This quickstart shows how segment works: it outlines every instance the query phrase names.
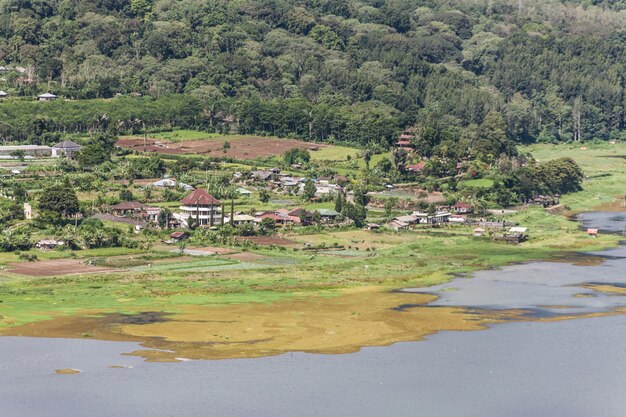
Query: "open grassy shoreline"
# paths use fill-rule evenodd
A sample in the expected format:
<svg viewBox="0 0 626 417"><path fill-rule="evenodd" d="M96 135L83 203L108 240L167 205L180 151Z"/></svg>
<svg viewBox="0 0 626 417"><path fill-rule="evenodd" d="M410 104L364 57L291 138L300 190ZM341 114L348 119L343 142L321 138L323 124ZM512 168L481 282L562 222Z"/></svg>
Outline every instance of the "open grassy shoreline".
<svg viewBox="0 0 626 417"><path fill-rule="evenodd" d="M601 235L595 239L590 238L564 215L550 214L539 208L528 208L506 218L529 227L531 238L521 245L509 245L474 236L470 227L451 226L398 233L355 230L310 234L295 234L288 236L301 248L306 243L323 244L330 248L339 244L347 249L343 254L330 251L316 254L288 249L266 248L241 252L241 248L231 248L235 255L217 255L199 258L167 256L171 248L160 247L147 251L121 249L68 252L36 252L40 260L72 257L78 259L135 257L140 260L117 262L117 269L104 273L55 276L55 270L46 277L27 277L11 273L10 266L19 261L15 254L0 254L0 264L9 267L0 273L0 330L62 316L111 313L136 313L144 311L165 311L175 313L189 306L212 306L253 303L267 303L298 297L334 296L362 287L376 287L382 292L401 287L425 287L449 280L454 274L549 258L571 252L600 250L617 245L621 237L613 235ZM570 155L578 161L589 178L585 183L585 191L562 197L562 201L576 212L593 210L597 206L615 201L624 191L622 187L626 178L626 160L618 156L626 153L626 146L604 144L585 147L539 145L522 149L541 159Z"/></svg>

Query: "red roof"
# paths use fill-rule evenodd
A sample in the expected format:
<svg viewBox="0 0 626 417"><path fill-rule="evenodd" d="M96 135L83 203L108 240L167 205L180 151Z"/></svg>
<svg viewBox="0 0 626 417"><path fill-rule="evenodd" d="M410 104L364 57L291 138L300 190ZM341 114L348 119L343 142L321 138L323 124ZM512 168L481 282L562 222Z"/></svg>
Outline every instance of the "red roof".
<svg viewBox="0 0 626 417"><path fill-rule="evenodd" d="M280 214L280 212L276 212L278 213L266 213L260 216L261 219L265 219L268 218L273 220L277 222L285 223L286 222L301 223L301 219L299 217L287 215L288 214Z"/></svg>
<svg viewBox="0 0 626 417"><path fill-rule="evenodd" d="M425 165L425 163L424 162L420 162L420 163L409 165L406 167L408 171L420 171L424 169Z"/></svg>
<svg viewBox="0 0 626 417"><path fill-rule="evenodd" d="M466 203L462 202L457 202L453 207L453 208L466 209L470 209L472 206Z"/></svg>
<svg viewBox="0 0 626 417"><path fill-rule="evenodd" d="M142 203L134 201L125 201L112 206L113 211L114 210L141 210L144 206Z"/></svg>
<svg viewBox="0 0 626 417"><path fill-rule="evenodd" d="M196 189L191 193L181 200L181 204L186 205L192 206L197 205L221 205L221 201L216 199L205 191L201 189Z"/></svg>
<svg viewBox="0 0 626 417"><path fill-rule="evenodd" d="M397 147L398 146L406 146L411 145L411 142L406 140L400 140L396 142Z"/></svg>
<svg viewBox="0 0 626 417"><path fill-rule="evenodd" d="M298 207L299 208L295 208L288 212L288 214L289 216L300 217L300 216L303 212L307 216L311 216L312 214L302 208Z"/></svg>

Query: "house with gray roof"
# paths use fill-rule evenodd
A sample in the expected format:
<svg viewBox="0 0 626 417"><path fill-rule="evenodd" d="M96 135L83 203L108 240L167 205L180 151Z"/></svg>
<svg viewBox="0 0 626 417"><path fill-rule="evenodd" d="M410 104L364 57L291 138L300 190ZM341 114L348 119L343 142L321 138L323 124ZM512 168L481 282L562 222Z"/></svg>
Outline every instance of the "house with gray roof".
<svg viewBox="0 0 626 417"><path fill-rule="evenodd" d="M56 144L52 148L52 157L62 157L73 158L76 154L80 152L81 146L73 141L67 140Z"/></svg>

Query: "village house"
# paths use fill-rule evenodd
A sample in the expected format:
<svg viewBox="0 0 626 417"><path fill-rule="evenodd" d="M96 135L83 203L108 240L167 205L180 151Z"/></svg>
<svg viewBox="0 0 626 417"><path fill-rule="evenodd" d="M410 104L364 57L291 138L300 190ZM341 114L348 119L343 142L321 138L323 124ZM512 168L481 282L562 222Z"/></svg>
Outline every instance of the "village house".
<svg viewBox="0 0 626 417"><path fill-rule="evenodd" d="M191 191L194 189L191 185L177 181L176 178L164 178L164 179L157 181L152 184L154 187L161 188L181 188L187 191Z"/></svg>
<svg viewBox="0 0 626 417"><path fill-rule="evenodd" d="M332 222L336 220L341 214L338 212L332 209L317 209L316 211L318 212L323 222Z"/></svg>
<svg viewBox="0 0 626 417"><path fill-rule="evenodd" d="M156 207L151 207L135 201L125 201L110 207L111 213L115 216L135 219L139 219L145 222L157 222L162 208Z"/></svg>
<svg viewBox="0 0 626 417"><path fill-rule="evenodd" d="M528 237L528 227L512 226L504 236L504 238L506 241L519 243L525 241Z"/></svg>
<svg viewBox="0 0 626 417"><path fill-rule="evenodd" d="M456 204L452 206L452 208L456 214L468 214L473 212L473 210L472 206L467 203L463 202L457 202Z"/></svg>
<svg viewBox="0 0 626 417"><path fill-rule="evenodd" d="M529 200L529 204L542 206L546 208L553 206L558 205L560 201L560 196L558 195L551 196L541 195L536 195L531 199Z"/></svg>
<svg viewBox="0 0 626 417"><path fill-rule="evenodd" d="M337 184L333 184L326 180L319 180L315 182L316 191L315 196L318 197L325 197L335 195L343 189L342 187ZM303 191L305 184L301 183L299 188Z"/></svg>
<svg viewBox="0 0 626 417"><path fill-rule="evenodd" d="M299 225L301 226L311 224L313 217L312 213L301 208L288 209L282 208L284 209L279 209L274 212L263 212L258 214L257 219L257 223L267 218L274 220L277 225Z"/></svg>
<svg viewBox="0 0 626 417"><path fill-rule="evenodd" d="M333 175L333 180L339 185L343 187L344 187L350 183L350 180L346 177L342 175L335 175L334 177Z"/></svg>
<svg viewBox="0 0 626 417"><path fill-rule="evenodd" d="M408 215L398 216L392 219L387 225L389 227L395 230L405 229L420 224L440 224L449 222L451 214L447 212L438 212L431 214L424 212L415 211Z"/></svg>
<svg viewBox="0 0 626 417"><path fill-rule="evenodd" d="M308 225L312 223L313 219L313 213L302 208L298 207L291 210L287 213L291 216L297 217L301 219L301 224L304 225Z"/></svg>
<svg viewBox="0 0 626 417"><path fill-rule="evenodd" d="M598 236L598 229L590 228L586 230L589 237L594 237L594 238Z"/></svg>
<svg viewBox="0 0 626 417"><path fill-rule="evenodd" d="M467 217L463 215L450 215L449 218L449 222L451 223L455 223L462 224L467 222Z"/></svg>
<svg viewBox="0 0 626 417"><path fill-rule="evenodd" d="M406 166L406 170L409 172L416 173L420 173L424 170L425 166L425 162L419 162L419 163L408 165Z"/></svg>
<svg viewBox="0 0 626 417"><path fill-rule="evenodd" d="M230 223L236 226L249 225L253 225L260 222L260 219L257 218L249 215L243 214L237 214L233 215L232 219L232 221L230 217L225 217L225 223Z"/></svg>
<svg viewBox="0 0 626 417"><path fill-rule="evenodd" d="M115 205L110 208L113 215L121 217L139 217L139 215L143 210L144 205L142 203L135 201L124 201Z"/></svg>
<svg viewBox="0 0 626 417"><path fill-rule="evenodd" d="M250 198L252 194L252 192L244 188L237 188L237 190L236 190L239 194L239 195L243 197Z"/></svg>
<svg viewBox="0 0 626 417"><path fill-rule="evenodd" d="M178 213L174 214L175 218L185 227L188 227L194 220L198 226L212 226L221 223L222 215L221 202L205 191L201 189L197 189L181 200Z"/></svg>
<svg viewBox="0 0 626 417"><path fill-rule="evenodd" d="M394 220L400 223L405 224L409 226L415 225L419 223L419 220L417 216L411 215L405 215L401 216L398 216L393 219Z"/></svg>
<svg viewBox="0 0 626 417"><path fill-rule="evenodd" d="M436 224L445 223L449 222L449 217L450 219L451 214L447 212L436 212L432 214L427 213L423 212L415 211L412 214L413 217L417 218L417 223L422 224Z"/></svg>
<svg viewBox="0 0 626 417"><path fill-rule="evenodd" d="M35 245L35 247L41 250L52 250L60 246L64 246L65 242L61 240L51 239L46 239L38 241Z"/></svg>
<svg viewBox="0 0 626 417"><path fill-rule="evenodd" d="M268 212L261 214L258 218L259 220L268 219L274 220L275 224L280 226L284 226L300 224L301 222L300 218L295 216L291 216L287 213L283 211L278 211L276 212Z"/></svg>
<svg viewBox="0 0 626 417"><path fill-rule="evenodd" d="M8 97L8 94L6 92L2 91L0 91L0 99L2 99Z"/></svg>
<svg viewBox="0 0 626 417"><path fill-rule="evenodd" d="M57 99L59 97L55 95L50 93L45 93L38 96L37 97L38 101L53 101Z"/></svg>
<svg viewBox="0 0 626 417"><path fill-rule="evenodd" d="M189 236L188 232L178 231L170 234L170 238L172 243L176 243L187 239Z"/></svg>
<svg viewBox="0 0 626 417"><path fill-rule="evenodd" d="M56 144L52 148L52 157L62 157L73 158L76 154L80 152L81 146L73 141L67 140Z"/></svg>
<svg viewBox="0 0 626 417"><path fill-rule="evenodd" d="M278 183L281 187L288 188L295 188L299 186L300 184L300 180L292 177L286 176L282 177L281 177Z"/></svg>
<svg viewBox="0 0 626 417"><path fill-rule="evenodd" d="M257 171L253 171L252 170L251 175L254 180L263 181L269 181L273 179L275 174L271 172L273 171L263 170L259 170Z"/></svg>
<svg viewBox="0 0 626 417"><path fill-rule="evenodd" d="M410 225L410 224L396 219L392 219L391 221L387 223L387 227L396 231L407 229Z"/></svg>

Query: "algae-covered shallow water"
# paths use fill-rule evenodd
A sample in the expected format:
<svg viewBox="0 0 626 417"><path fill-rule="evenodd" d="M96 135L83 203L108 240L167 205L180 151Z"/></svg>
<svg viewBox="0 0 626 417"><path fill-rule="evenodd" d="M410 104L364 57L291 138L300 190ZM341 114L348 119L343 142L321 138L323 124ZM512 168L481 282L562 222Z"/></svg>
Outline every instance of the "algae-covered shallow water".
<svg viewBox="0 0 626 417"><path fill-rule="evenodd" d="M184 311L176 321L165 316L147 314L122 323L117 319L109 334L143 342L111 342L85 339L0 337L0 401L3 415L36 417L43 416L367 416L405 416L452 417L471 416L622 417L626 408L626 358L623 347L626 343L626 247L593 254L582 254L548 262L533 262L478 273L427 289L411 289L387 294L364 292L309 302L241 307L231 310L195 310ZM102 320L78 322L54 321L56 335L102 325ZM615 213L590 214L588 220L603 230L621 230ZM29 335L47 335L45 325L21 329ZM163 358L183 360L179 363L147 363L141 358ZM131 357L123 354L140 351ZM184 360L190 358L218 360Z"/></svg>
<svg viewBox="0 0 626 417"><path fill-rule="evenodd" d="M136 357L119 356L121 352L137 349L133 344L72 339L0 338L0 398L3 415L18 417L103 417L240 416L269 417L291 416L378 417L382 416L405 417L503 417L621 417L626 409L626 356L623 351L626 338L626 316L614 316L553 323L513 323L478 332L445 332L429 337L426 342L399 343L392 346L368 348L350 355L324 355L296 353L266 358L172 363L148 363ZM78 369L82 373L63 375L53 373L59 367Z"/></svg>

